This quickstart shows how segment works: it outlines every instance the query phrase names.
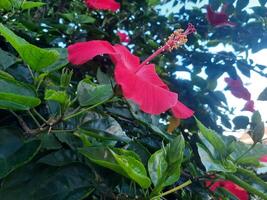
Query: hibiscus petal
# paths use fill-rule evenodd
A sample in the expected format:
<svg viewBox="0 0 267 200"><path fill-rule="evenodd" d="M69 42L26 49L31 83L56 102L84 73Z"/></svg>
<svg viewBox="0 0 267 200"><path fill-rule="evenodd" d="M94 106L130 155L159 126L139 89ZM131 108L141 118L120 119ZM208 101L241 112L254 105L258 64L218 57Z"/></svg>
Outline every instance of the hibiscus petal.
<svg viewBox="0 0 267 200"><path fill-rule="evenodd" d="M121 85L124 96L128 99L132 100L139 105L141 110L147 113L152 114L159 114L165 111L174 106L177 101L177 94L163 88L157 85L159 83L157 79L157 84L149 81L152 80L158 75L153 74L153 65L150 66L150 69L141 71L136 74L129 70L124 66L122 62L121 62L116 65L115 72L115 77L117 84ZM146 77L151 77L147 81Z"/></svg>
<svg viewBox="0 0 267 200"><path fill-rule="evenodd" d="M86 0L86 3L88 7L93 9L100 10L110 10L114 12L119 9L120 9L120 3L119 3L114 0Z"/></svg>
<svg viewBox="0 0 267 200"><path fill-rule="evenodd" d="M153 84L163 88L169 90L168 86L162 81L156 72L155 67L155 65L153 64L148 64L150 65L146 65L141 68L136 74L141 77L145 80L151 83L153 83Z"/></svg>
<svg viewBox="0 0 267 200"><path fill-rule="evenodd" d="M254 101L250 100L245 103L247 104L245 104L243 109L241 110L253 112L255 111L254 106Z"/></svg>
<svg viewBox="0 0 267 200"><path fill-rule="evenodd" d="M125 67L129 70L134 73L140 69L139 64L140 66L140 61L139 57L136 56L131 53L125 46L121 45L114 45L114 48L119 56L116 57L116 60L120 62L123 62Z"/></svg>
<svg viewBox="0 0 267 200"><path fill-rule="evenodd" d="M98 55L109 54L116 54L116 52L113 47L110 43L106 41L96 40L91 40L93 41L86 42L82 42L76 43L72 45L68 46L68 60L73 64L78 65L83 64L92 59L96 56Z"/></svg>
<svg viewBox="0 0 267 200"><path fill-rule="evenodd" d="M120 40L120 43L125 43L123 42L128 43L130 42L130 38L126 33L122 32L118 31L120 32L117 32L117 34Z"/></svg>
<svg viewBox="0 0 267 200"><path fill-rule="evenodd" d="M177 102L175 106L171 109L173 113L176 118L185 119L193 116L194 112L194 111L189 108L179 101L177 99Z"/></svg>
<svg viewBox="0 0 267 200"><path fill-rule="evenodd" d="M262 162L267 162L267 155L262 155L264 156L260 157L259 161Z"/></svg>
<svg viewBox="0 0 267 200"><path fill-rule="evenodd" d="M229 26L232 27L236 26L236 24L227 20L230 20L227 18L229 18L227 14L222 11L221 12L217 12L213 11L210 5L208 5L207 8L207 14L206 16L209 23L214 26L217 27Z"/></svg>

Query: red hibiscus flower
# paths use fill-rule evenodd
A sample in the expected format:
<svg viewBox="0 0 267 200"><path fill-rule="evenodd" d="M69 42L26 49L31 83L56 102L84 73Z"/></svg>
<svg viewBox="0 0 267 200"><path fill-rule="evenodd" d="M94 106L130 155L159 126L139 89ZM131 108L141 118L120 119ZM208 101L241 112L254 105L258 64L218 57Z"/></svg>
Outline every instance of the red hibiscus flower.
<svg viewBox="0 0 267 200"><path fill-rule="evenodd" d="M240 200L247 200L249 199L249 195L246 190L245 190L231 181L225 180L219 180L214 183L213 184L209 181L206 182L206 186L212 191L214 191L219 187L221 187L228 191L233 195L239 199Z"/></svg>
<svg viewBox="0 0 267 200"><path fill-rule="evenodd" d="M90 8L92 9L101 10L110 10L114 12L119 9L120 9L120 4L114 0L85 0L86 5Z"/></svg>
<svg viewBox="0 0 267 200"><path fill-rule="evenodd" d="M263 155L263 156L259 158L259 161L262 162L267 162L267 155Z"/></svg>
<svg viewBox="0 0 267 200"><path fill-rule="evenodd" d="M148 64L154 57L163 52L179 46L186 42L186 36L195 30L191 24L183 34L181 30L170 37L168 42L143 62L141 64L139 58L131 53L127 48L121 45L112 45L106 41L93 41L77 43L68 47L68 60L75 65L82 64L90 60L97 55L109 54L115 66L115 81L121 86L124 97L130 99L140 106L140 109L145 112L151 114L159 114L171 108L175 117L183 119L193 116L193 111L177 100L178 96L176 93L171 92L165 83L159 77L156 72L154 64Z"/></svg>
<svg viewBox="0 0 267 200"><path fill-rule="evenodd" d="M226 4L225 4L222 9L221 12L216 12L213 10L212 9L210 5L207 6L207 14L206 16L208 21L212 26L216 27L220 27L227 26L234 27L236 24L232 22L230 22L228 18L229 18L227 14L226 15L225 10L227 6Z"/></svg>
<svg viewBox="0 0 267 200"><path fill-rule="evenodd" d="M251 95L249 91L244 87L242 82L241 79L239 79L235 80L230 78L225 78L225 81L228 85L228 87L231 92L235 97L244 99L245 100L249 101L251 99Z"/></svg>
<svg viewBox="0 0 267 200"><path fill-rule="evenodd" d="M247 101L243 109L241 110L253 112L255 111L254 106L254 101L252 100L248 100L250 101Z"/></svg>
<svg viewBox="0 0 267 200"><path fill-rule="evenodd" d="M129 43L131 41L129 36L125 33L120 31L118 31L117 34L120 40L120 43Z"/></svg>

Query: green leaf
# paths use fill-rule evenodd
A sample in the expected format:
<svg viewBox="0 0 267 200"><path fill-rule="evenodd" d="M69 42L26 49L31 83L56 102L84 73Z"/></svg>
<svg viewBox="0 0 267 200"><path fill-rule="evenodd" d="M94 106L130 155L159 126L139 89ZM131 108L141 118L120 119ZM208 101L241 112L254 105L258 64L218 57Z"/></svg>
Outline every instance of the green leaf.
<svg viewBox="0 0 267 200"><path fill-rule="evenodd" d="M93 176L89 168L81 164L73 164L67 165L60 167L56 167L45 165L40 163L37 165L29 165L16 171L6 178L1 185L0 196L7 200L34 200L79 200L84 199L93 191L94 187L92 182Z"/></svg>
<svg viewBox="0 0 267 200"><path fill-rule="evenodd" d="M160 2L160 0L147 0L148 5L150 6L154 6L159 4Z"/></svg>
<svg viewBox="0 0 267 200"><path fill-rule="evenodd" d="M249 165L257 166L259 165L259 161L258 161L260 157L266 154L267 150L267 146L263 144L259 144L259 142L257 145L246 154L239 160L238 159L238 164ZM252 146L241 142L235 142L234 147L235 151L232 152L231 156L233 159L237 159L238 158L246 152Z"/></svg>
<svg viewBox="0 0 267 200"><path fill-rule="evenodd" d="M83 79L78 85L77 92L78 100L81 106L88 106L92 105L105 101L109 99L113 96L113 91L111 86L109 85L93 85L89 83L86 79Z"/></svg>
<svg viewBox="0 0 267 200"><path fill-rule="evenodd" d="M48 89L45 91L45 95L44 99L46 100L50 100L55 101L63 105L68 104L69 102L69 98L66 92L64 91L58 91L50 89Z"/></svg>
<svg viewBox="0 0 267 200"><path fill-rule="evenodd" d="M258 0L261 6L265 6L266 2L267 2L267 0Z"/></svg>
<svg viewBox="0 0 267 200"><path fill-rule="evenodd" d="M238 116L234 118L233 120L234 126L235 124L235 129L246 129L249 124L249 118L246 116Z"/></svg>
<svg viewBox="0 0 267 200"><path fill-rule="evenodd" d="M240 11L246 7L248 5L249 1L250 0L238 0L236 4L236 9Z"/></svg>
<svg viewBox="0 0 267 200"><path fill-rule="evenodd" d="M207 141L212 147L218 151L218 155L222 156L226 153L225 152L226 147L223 141L214 131L207 128L198 120L195 117L197 124L197 125L200 131L200 133Z"/></svg>
<svg viewBox="0 0 267 200"><path fill-rule="evenodd" d="M58 140L56 138L54 134L50 134L44 133L46 134L40 134L38 138L41 140L41 146L42 150L44 149L49 150L53 150L62 148L62 146Z"/></svg>
<svg viewBox="0 0 267 200"><path fill-rule="evenodd" d="M35 8L40 7L46 5L46 3L40 2L26 1L24 2L23 3L21 7L23 10Z"/></svg>
<svg viewBox="0 0 267 200"><path fill-rule="evenodd" d="M12 2L9 0L1 0L0 3L0 9L9 10L13 9L12 8Z"/></svg>
<svg viewBox="0 0 267 200"><path fill-rule="evenodd" d="M17 81L1 74L0 75L0 109L24 110L27 110L40 104L40 99L36 97L36 93L35 92L30 86L23 83Z"/></svg>
<svg viewBox="0 0 267 200"><path fill-rule="evenodd" d="M95 22L95 18L92 17L84 14L79 14L79 15L76 13L64 13L66 14L62 14L62 16L71 22L74 22L78 24L91 24Z"/></svg>
<svg viewBox="0 0 267 200"><path fill-rule="evenodd" d="M55 62L50 65L49 65L46 67L41 69L42 72L50 72L58 70L65 66L69 63L67 57L68 56L67 49L65 48L52 48L54 49L50 49L56 51L59 53L59 59L55 61Z"/></svg>
<svg viewBox="0 0 267 200"><path fill-rule="evenodd" d="M25 40L22 38L18 36L13 32L2 24L0 22L0 33L17 51L21 57L33 70L40 71L44 68L47 67L57 61L59 57L59 53L55 50L49 50L40 48L29 43Z"/></svg>
<svg viewBox="0 0 267 200"><path fill-rule="evenodd" d="M265 88L260 94L258 98L258 100L263 101L267 101L267 88Z"/></svg>
<svg viewBox="0 0 267 200"><path fill-rule="evenodd" d="M152 155L149 159L148 164L148 170L151 180L155 187L160 186L163 182L165 178L167 169L168 168L168 164L166 160L166 152L164 152L164 149L160 149L153 154Z"/></svg>
<svg viewBox="0 0 267 200"><path fill-rule="evenodd" d="M253 126L253 128L249 133L252 138L254 142L254 143L261 142L262 139L264 135L265 131L265 129L264 122L259 122L259 124L258 122L254 128Z"/></svg>
<svg viewBox="0 0 267 200"><path fill-rule="evenodd" d="M28 142L24 142L19 136L20 133L17 130L13 129L9 129L1 128L0 131L1 132L0 137L0 178L4 177L17 168L25 164L31 160L36 154L39 150L42 143L38 140L33 140Z"/></svg>
<svg viewBox="0 0 267 200"><path fill-rule="evenodd" d="M260 122L262 121L261 115L259 111L255 111L252 116L251 118L251 122L252 126L254 126Z"/></svg>
<svg viewBox="0 0 267 200"><path fill-rule="evenodd" d="M201 160L201 161L205 168L207 172L213 172L211 171L222 172L234 172L236 171L236 167L231 163L232 164L226 162L225 164L222 164L222 162L218 160L216 160L212 157L208 151L203 145L199 144L197 144L199 156Z"/></svg>
<svg viewBox="0 0 267 200"><path fill-rule="evenodd" d="M79 148L78 151L87 158L91 161L101 166L109 169L116 172L117 173L126 177L128 177L128 176L119 164L117 163L109 149L105 147L87 147L83 148Z"/></svg>
<svg viewBox="0 0 267 200"><path fill-rule="evenodd" d="M54 134L58 140L62 143L66 144L67 145L72 149L75 150L80 147L82 146L82 141L75 135L73 135L75 134L71 132L67 132L61 131L63 132L58 132Z"/></svg>
<svg viewBox="0 0 267 200"><path fill-rule="evenodd" d="M110 150L115 159L119 165L126 173L130 178L136 182L143 188L147 188L151 185L151 181L150 180L147 176L147 173L145 168L141 162L130 156L124 155L119 155L114 152L115 151Z"/></svg>
<svg viewBox="0 0 267 200"><path fill-rule="evenodd" d="M185 146L184 140L182 136L178 136L172 140L166 147L159 150L153 154L150 158L148 162L148 168L149 174L153 183L155 187L153 191L153 195L157 195L162 189L164 186L168 186L174 183L179 180L180 174L181 169L180 171L181 164L183 160L183 154Z"/></svg>
<svg viewBox="0 0 267 200"><path fill-rule="evenodd" d="M10 52L3 51L1 48L0 50L0 69L6 70L7 68L11 66L17 62L17 58L12 54L8 53Z"/></svg>
<svg viewBox="0 0 267 200"><path fill-rule="evenodd" d="M125 133L122 129L119 123L113 118L107 115L104 116L97 113L90 112L87 116L86 116L84 121L80 127L79 128L78 132L84 134L100 139L109 140L117 140L125 142L129 142L131 140L130 139Z"/></svg>
<svg viewBox="0 0 267 200"><path fill-rule="evenodd" d="M45 156L38 160L38 163L41 163L46 164L52 166L63 166L71 163L78 162L79 160L77 153L74 152L74 151L67 149L62 149L55 152L53 152Z"/></svg>

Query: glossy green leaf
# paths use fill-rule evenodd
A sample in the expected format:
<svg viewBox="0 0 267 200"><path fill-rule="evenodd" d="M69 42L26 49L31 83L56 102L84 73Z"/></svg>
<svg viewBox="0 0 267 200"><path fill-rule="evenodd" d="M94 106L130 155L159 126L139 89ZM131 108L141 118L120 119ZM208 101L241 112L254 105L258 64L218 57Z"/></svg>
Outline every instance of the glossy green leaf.
<svg viewBox="0 0 267 200"><path fill-rule="evenodd" d="M0 74L0 108L2 109L23 110L27 110L40 104L40 99L36 97L36 94L34 90L30 86L23 83L17 81L9 77L5 76L2 75L4 74Z"/></svg>
<svg viewBox="0 0 267 200"><path fill-rule="evenodd" d="M78 13L66 13L61 15L63 16L63 17L67 19L71 22L73 22L83 24L91 24L95 22L95 18L92 17L88 15L83 14L79 15L76 14Z"/></svg>
<svg viewBox="0 0 267 200"><path fill-rule="evenodd" d="M3 69L4 70L11 66L17 62L17 58L13 55L7 52L2 50L1 48L0 51L0 69Z"/></svg>
<svg viewBox="0 0 267 200"><path fill-rule="evenodd" d="M214 159L210 154L206 148L202 145L201 144L197 144L199 156L201 160L201 161L205 168L207 172L213 172L211 171L220 172L234 172L236 171L236 167L229 161L230 162L226 161L224 163L219 160Z"/></svg>
<svg viewBox="0 0 267 200"><path fill-rule="evenodd" d="M77 153L74 152L74 151L66 149L62 149L57 151L56 151L49 154L45 156L38 160L38 163L41 163L46 164L52 166L63 166L71 163L78 162L79 160Z"/></svg>
<svg viewBox="0 0 267 200"><path fill-rule="evenodd" d="M9 0L1 0L0 3L0 9L8 10L12 9L12 2Z"/></svg>
<svg viewBox="0 0 267 200"><path fill-rule="evenodd" d="M19 136L20 132L14 129L9 129L1 128L0 131L1 132L0 137L0 178L4 177L17 168L25 164L31 160L36 154L39 150L42 143L38 140L32 140L28 142L24 142Z"/></svg>
<svg viewBox="0 0 267 200"><path fill-rule="evenodd" d="M23 10L29 9L36 8L46 5L45 3L41 2L26 1L24 2L23 3L21 7Z"/></svg>
<svg viewBox="0 0 267 200"><path fill-rule="evenodd" d="M58 132L53 134L56 136L57 140L64 144L68 146L72 149L75 150L80 147L82 147L82 142L74 133L70 132L66 132L62 131L63 132Z"/></svg>
<svg viewBox="0 0 267 200"><path fill-rule="evenodd" d="M225 152L226 147L222 139L212 130L205 127L200 121L196 119L197 125L200 131L200 135L201 133L205 139L219 152L219 154L223 155Z"/></svg>
<svg viewBox="0 0 267 200"><path fill-rule="evenodd" d="M113 91L110 85L93 85L87 81L85 79L78 84L77 93L78 99L81 106L88 106L92 105L105 101L109 99L113 96Z"/></svg>
<svg viewBox="0 0 267 200"><path fill-rule="evenodd" d="M148 188L151 184L151 182L149 178L147 177L147 173L145 168L141 162L130 156L124 155L119 155L117 154L113 151L111 151L112 154L119 165L131 179L138 183L142 188Z"/></svg>
<svg viewBox="0 0 267 200"><path fill-rule="evenodd" d="M168 164L166 160L166 152L164 152L164 149L160 149L153 154L152 155L149 159L148 164L148 170L151 180L155 187L161 185L166 177L167 167L168 169Z"/></svg>
<svg viewBox="0 0 267 200"><path fill-rule="evenodd" d="M56 167L45 165L40 163L37 165L29 165L18 170L13 173L5 179L3 184L1 185L0 194L1 197L5 197L5 200L34 200L81 200L86 198L94 189L92 181L93 176L89 168L81 164L75 164L67 165L60 167Z"/></svg>
<svg viewBox="0 0 267 200"><path fill-rule="evenodd" d="M29 43L25 40L22 38L18 36L12 31L0 23L0 33L17 51L23 60L34 70L39 71L46 67L47 67L57 61L59 57L59 53L55 50L49 50L40 48Z"/></svg>
<svg viewBox="0 0 267 200"><path fill-rule="evenodd" d="M103 116L99 114L95 113L91 113L86 116L84 121L80 127L79 128L78 132L81 133L97 138L107 140L117 140L127 142L131 141L130 140L130 139L125 133L122 129L119 123L113 118L109 116Z"/></svg>
<svg viewBox="0 0 267 200"><path fill-rule="evenodd" d="M153 154L150 158L148 162L148 168L149 174L153 183L155 187L153 193L153 194L157 194L161 191L163 187L168 186L179 180L180 174L181 169L180 169L182 161L183 161L183 155L185 146L183 137L182 136L178 136L172 140L167 146L159 150Z"/></svg>
<svg viewBox="0 0 267 200"><path fill-rule="evenodd" d="M109 169L114 171L119 174L124 175L122 176L128 177L128 176L122 168L116 161L109 149L105 147L87 147L85 148L81 148L80 147L79 152L91 161L101 166Z"/></svg>
<svg viewBox="0 0 267 200"><path fill-rule="evenodd" d="M54 48L53 50L57 51L59 54L59 58L53 63L52 64L45 67L40 70L43 72L52 72L60 69L67 65L69 63L67 58L68 54L67 53L67 49L65 48Z"/></svg>
<svg viewBox="0 0 267 200"><path fill-rule="evenodd" d="M66 92L64 91L58 91L50 89L48 89L45 91L45 95L44 99L46 100L50 100L55 101L63 105L68 104L69 102L69 98Z"/></svg>
<svg viewBox="0 0 267 200"><path fill-rule="evenodd" d="M45 134L41 134L37 137L41 140L41 148L47 150L56 150L62 148L62 146L55 136L54 134L50 134L44 133Z"/></svg>

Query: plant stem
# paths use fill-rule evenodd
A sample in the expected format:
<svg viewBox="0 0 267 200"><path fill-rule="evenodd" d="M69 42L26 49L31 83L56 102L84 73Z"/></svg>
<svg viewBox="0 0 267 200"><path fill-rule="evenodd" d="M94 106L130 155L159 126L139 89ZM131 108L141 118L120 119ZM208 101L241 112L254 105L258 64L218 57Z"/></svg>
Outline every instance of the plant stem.
<svg viewBox="0 0 267 200"><path fill-rule="evenodd" d="M151 200L155 200L162 197L172 193L181 189L191 184L192 182L190 179L189 180L182 184L178 186L163 193L159 195L152 198L151 199Z"/></svg>
<svg viewBox="0 0 267 200"><path fill-rule="evenodd" d="M27 110L28 113L31 117L37 126L40 128L41 126L39 122L34 116L31 112L30 110Z"/></svg>
<svg viewBox="0 0 267 200"><path fill-rule="evenodd" d="M32 110L37 117L38 115L39 119L40 119L45 123L47 124L47 120L40 114L39 113L38 111L33 108Z"/></svg>
<svg viewBox="0 0 267 200"><path fill-rule="evenodd" d="M246 151L240 156L235 160L235 164L236 163L244 156L256 146L256 143L253 143L252 147L251 145L249 149L246 150L248 151Z"/></svg>
<svg viewBox="0 0 267 200"><path fill-rule="evenodd" d="M80 111L73 114L71 114L63 118L64 121L80 115L83 114L83 113L88 111L98 106L107 102L113 98L113 97L107 100L102 101L94 105L87 108L83 109Z"/></svg>

